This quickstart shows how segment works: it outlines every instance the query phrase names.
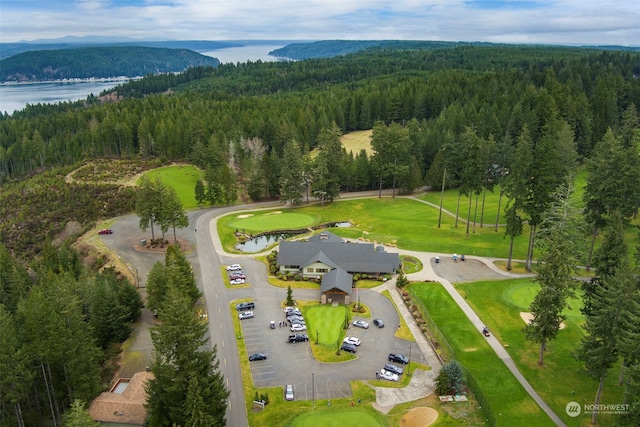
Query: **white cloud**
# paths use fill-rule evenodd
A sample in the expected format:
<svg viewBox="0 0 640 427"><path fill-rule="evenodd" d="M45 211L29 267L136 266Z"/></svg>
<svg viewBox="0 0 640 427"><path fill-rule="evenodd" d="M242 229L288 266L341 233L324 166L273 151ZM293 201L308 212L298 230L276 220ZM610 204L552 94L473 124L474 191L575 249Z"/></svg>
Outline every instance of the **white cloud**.
<svg viewBox="0 0 640 427"><path fill-rule="evenodd" d="M163 0L40 0L25 2L3 2L0 18L0 38L3 42L58 37L69 35L83 36L88 35L220 40L225 39L409 39L489 41L501 42L607 44L640 44L640 9L635 1L626 0L607 5L594 0L514 1L493 2L453 0L349 0L266 0L261 1Z"/></svg>

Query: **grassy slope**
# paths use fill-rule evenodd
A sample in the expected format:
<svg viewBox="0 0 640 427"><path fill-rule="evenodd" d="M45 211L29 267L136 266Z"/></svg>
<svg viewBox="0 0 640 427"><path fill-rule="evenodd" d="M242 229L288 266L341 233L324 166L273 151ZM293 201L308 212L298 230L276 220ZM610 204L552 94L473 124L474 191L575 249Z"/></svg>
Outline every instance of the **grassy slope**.
<svg viewBox="0 0 640 427"><path fill-rule="evenodd" d="M194 166L186 165L174 165L151 170L145 174L149 179L154 180L159 177L163 183L175 189L182 203L185 210L196 209L198 206L195 199L195 185L197 181L202 179L202 174L200 170Z"/></svg>
<svg viewBox="0 0 640 427"><path fill-rule="evenodd" d="M585 375L581 368L582 364L571 356L584 334L580 326L584 320L579 310L581 303L579 298L570 301L571 309L564 311L567 316L566 328L560 331L557 339L549 343L545 356L545 364L542 368L537 366L538 346L525 341L522 331L524 323L520 316L520 311L525 311L539 287L529 279L479 282L455 285L500 342L508 345L507 349L521 371L540 395L567 424L585 426L590 425L590 414L582 414L576 418L567 417L565 407L568 402L575 401L583 405L593 403L598 383ZM600 403L621 403L622 389L614 385L620 367L615 366L610 372ZM614 416L599 415L598 420L601 425L612 425Z"/></svg>
<svg viewBox="0 0 640 427"><path fill-rule="evenodd" d="M474 376L491 407L496 419L497 425L513 426L520 425L533 425L537 426L554 425L519 383L491 348L484 338L465 316L462 311L439 283L417 283L410 285L428 309L431 316L447 339L460 363Z"/></svg>

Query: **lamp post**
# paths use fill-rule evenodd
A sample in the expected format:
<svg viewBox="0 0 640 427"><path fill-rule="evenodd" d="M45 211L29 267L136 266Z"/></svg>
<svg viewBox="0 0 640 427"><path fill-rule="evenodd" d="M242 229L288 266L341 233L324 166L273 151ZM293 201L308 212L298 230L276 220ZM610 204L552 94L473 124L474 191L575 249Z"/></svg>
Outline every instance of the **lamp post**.
<svg viewBox="0 0 640 427"><path fill-rule="evenodd" d="M408 346L409 352L409 365L411 362L411 355L412 345L410 345ZM408 372L407 373L409 377L410 375L410 371L408 368ZM409 367L410 366L406 367L409 368Z"/></svg>

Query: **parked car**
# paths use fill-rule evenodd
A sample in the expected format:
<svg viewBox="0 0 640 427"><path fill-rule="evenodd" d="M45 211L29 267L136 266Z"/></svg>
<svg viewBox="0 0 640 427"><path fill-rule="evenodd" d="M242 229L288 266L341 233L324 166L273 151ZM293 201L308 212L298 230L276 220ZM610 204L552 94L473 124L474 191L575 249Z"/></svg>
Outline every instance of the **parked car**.
<svg viewBox="0 0 640 427"><path fill-rule="evenodd" d="M393 372L382 369L380 374L380 378L383 379L391 381L399 381L399 377L398 374L393 373Z"/></svg>
<svg viewBox="0 0 640 427"><path fill-rule="evenodd" d="M291 332L300 332L306 330L306 325L298 324L293 324L290 328Z"/></svg>
<svg viewBox="0 0 640 427"><path fill-rule="evenodd" d="M249 356L249 361L266 360L267 358L266 354L262 353L254 353Z"/></svg>
<svg viewBox="0 0 640 427"><path fill-rule="evenodd" d="M97 234L102 235L108 235L113 234L113 231L110 229L103 229L97 232L99 233Z"/></svg>
<svg viewBox="0 0 640 427"><path fill-rule="evenodd" d="M291 322L298 322L305 323L304 320L305 319L301 316L293 315L289 316L287 316L287 320Z"/></svg>
<svg viewBox="0 0 640 427"><path fill-rule="evenodd" d="M293 386L289 384L285 386L285 400L289 401L293 401L294 399L294 393Z"/></svg>
<svg viewBox="0 0 640 427"><path fill-rule="evenodd" d="M398 366L390 363L386 363L388 364L385 364L383 369L387 371L390 371L396 374L401 375L403 374L404 370L404 368Z"/></svg>
<svg viewBox="0 0 640 427"><path fill-rule="evenodd" d="M351 344L352 345L359 346L361 343L359 339L354 337L347 337L342 341L345 343Z"/></svg>
<svg viewBox="0 0 640 427"><path fill-rule="evenodd" d="M242 269L242 268L240 264L233 264L226 267L227 272L228 271L238 271Z"/></svg>
<svg viewBox="0 0 640 427"><path fill-rule="evenodd" d="M394 362L398 363L407 364L409 363L409 359L404 355L400 354L393 353L389 354L388 359L390 362Z"/></svg>
<svg viewBox="0 0 640 427"><path fill-rule="evenodd" d="M369 327L369 323L363 320L357 320L353 322L353 324L354 326L366 329L370 328Z"/></svg>
<svg viewBox="0 0 640 427"><path fill-rule="evenodd" d="M291 334L293 335L289 335L288 340L289 343L304 342L310 341L307 335L305 334Z"/></svg>
<svg viewBox="0 0 640 427"><path fill-rule="evenodd" d="M253 311L247 311L239 314L239 319L241 320L245 319L254 318L254 314Z"/></svg>
<svg viewBox="0 0 640 427"><path fill-rule="evenodd" d="M251 310L255 308L255 306L254 302L244 302L236 304L236 310L241 311Z"/></svg>
<svg viewBox="0 0 640 427"><path fill-rule="evenodd" d="M343 343L341 347L341 350L346 351L352 353L356 353L357 351L357 347L354 345L347 343Z"/></svg>
<svg viewBox="0 0 640 427"><path fill-rule="evenodd" d="M302 315L302 313L300 309L295 307L285 307L284 311L285 315L289 315L291 314L298 315Z"/></svg>
<svg viewBox="0 0 640 427"><path fill-rule="evenodd" d="M242 280L246 279L246 276L244 274L240 274L234 273L229 276L230 281L231 280L235 280L242 279Z"/></svg>
<svg viewBox="0 0 640 427"><path fill-rule="evenodd" d="M384 327L384 323L382 319L376 318L373 321L374 325L378 327L378 328L382 328Z"/></svg>
<svg viewBox="0 0 640 427"><path fill-rule="evenodd" d="M235 280L230 280L230 285L237 285L244 284L245 282L245 280L243 279L233 279Z"/></svg>

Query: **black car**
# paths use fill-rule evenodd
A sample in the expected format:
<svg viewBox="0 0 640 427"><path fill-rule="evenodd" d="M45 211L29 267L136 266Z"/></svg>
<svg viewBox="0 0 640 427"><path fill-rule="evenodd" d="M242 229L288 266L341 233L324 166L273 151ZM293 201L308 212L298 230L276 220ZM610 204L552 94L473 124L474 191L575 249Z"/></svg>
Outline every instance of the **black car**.
<svg viewBox="0 0 640 427"><path fill-rule="evenodd" d="M356 353L357 351L357 347L351 344L345 343L343 343L341 347L341 350L346 351L352 353Z"/></svg>
<svg viewBox="0 0 640 427"><path fill-rule="evenodd" d="M249 356L249 361L266 360L267 358L266 354L262 353L254 353Z"/></svg>
<svg viewBox="0 0 640 427"><path fill-rule="evenodd" d="M305 342L310 340L306 334L290 334L288 338L288 342L290 343L301 342Z"/></svg>
<svg viewBox="0 0 640 427"><path fill-rule="evenodd" d="M244 302L236 305L236 310L241 311L253 310L255 307L255 303L253 302Z"/></svg>
<svg viewBox="0 0 640 427"><path fill-rule="evenodd" d="M401 354L396 354L393 353L389 354L388 359L390 362L394 362L398 363L407 364L409 363L409 359L405 356Z"/></svg>
<svg viewBox="0 0 640 427"><path fill-rule="evenodd" d="M401 375L403 374L404 370L402 367L397 366L390 363L386 363L388 364L385 364L383 369L389 371L390 371L396 374Z"/></svg>
<svg viewBox="0 0 640 427"><path fill-rule="evenodd" d="M382 319L377 318L373 320L374 325L378 327L378 328L382 328L384 327L384 323Z"/></svg>

